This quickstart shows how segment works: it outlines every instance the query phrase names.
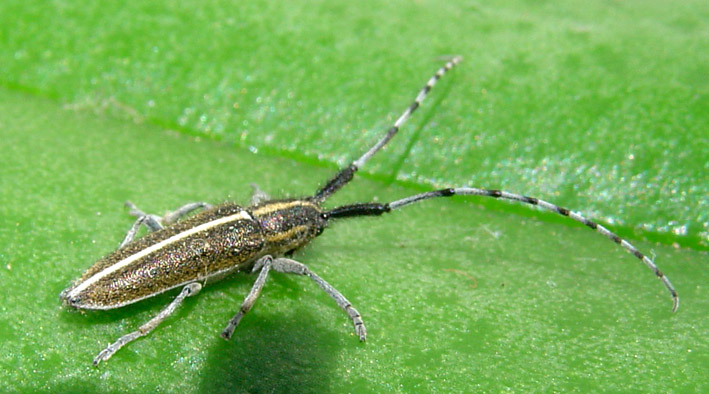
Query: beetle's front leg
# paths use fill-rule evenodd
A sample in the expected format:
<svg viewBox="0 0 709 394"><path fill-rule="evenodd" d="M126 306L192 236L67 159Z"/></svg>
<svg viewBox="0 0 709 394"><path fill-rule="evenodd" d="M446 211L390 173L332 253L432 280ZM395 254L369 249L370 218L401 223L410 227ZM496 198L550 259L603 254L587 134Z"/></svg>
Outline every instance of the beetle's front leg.
<svg viewBox="0 0 709 394"><path fill-rule="evenodd" d="M251 290L242 304L238 313L231 319L221 335L224 339L229 340L243 317L252 307L261 292L268 274L271 269L283 273L300 275L309 277L327 293L350 318L354 326L355 332L361 341L366 341L366 328L360 314L342 294L330 284L313 272L305 265L297 261L285 258L278 258L274 259L270 256L264 256L255 263L254 267L254 271L260 270L259 275Z"/></svg>
<svg viewBox="0 0 709 394"><path fill-rule="evenodd" d="M360 314L352 305L342 293L309 269L306 265L294 260L286 258L277 258L272 263L273 270L279 272L306 276L310 278L328 294L349 317L353 324L355 332L361 341L365 341L367 332L364 323Z"/></svg>

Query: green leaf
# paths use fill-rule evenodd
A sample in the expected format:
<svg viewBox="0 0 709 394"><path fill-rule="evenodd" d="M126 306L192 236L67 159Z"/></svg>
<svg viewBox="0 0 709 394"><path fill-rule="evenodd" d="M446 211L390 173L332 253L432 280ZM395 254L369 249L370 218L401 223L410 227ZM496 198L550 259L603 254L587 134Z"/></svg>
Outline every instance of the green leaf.
<svg viewBox="0 0 709 394"><path fill-rule="evenodd" d="M589 391L706 391L708 304L706 297L707 195L707 32L705 3L626 2L622 4L418 2L357 3L307 2L114 3L4 1L0 6L0 191L0 284L1 378L3 391L34 392L350 392ZM146 211L160 214L190 201L248 201L252 182L277 197L309 195L340 167L371 145L408 104L425 80L442 64L439 55L462 54L466 60L440 83L395 141L327 206L356 201L391 201L432 187L470 184L525 193L577 209L608 224L657 261L679 290L683 305L672 315L669 296L647 267L608 240L571 221L502 202L460 198L427 202L386 216L339 222L296 256L345 294L363 315L369 331L367 344L359 344L345 315L307 279L273 274L256 306L227 344L217 336L238 307L255 278L245 274L208 286L152 334L126 347L96 370L89 362L102 347L148 320L175 296L171 293L111 312L77 313L59 308L58 293L99 257L115 248L132 221L120 204L129 199Z"/></svg>

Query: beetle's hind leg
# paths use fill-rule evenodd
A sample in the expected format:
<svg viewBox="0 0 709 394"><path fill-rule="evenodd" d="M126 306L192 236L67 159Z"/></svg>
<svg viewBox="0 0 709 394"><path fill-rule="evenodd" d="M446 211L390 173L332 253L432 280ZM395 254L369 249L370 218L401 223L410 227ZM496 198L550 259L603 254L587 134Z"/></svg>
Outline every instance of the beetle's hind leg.
<svg viewBox="0 0 709 394"><path fill-rule="evenodd" d="M130 215L138 217L127 233L120 245L119 248L128 244L134 240L141 226L144 225L148 228L150 232L161 230L165 225L169 225L198 209L202 208L207 209L212 206L205 202L198 202L187 204L174 211L169 212L162 217L152 214L148 214L137 208L132 202L128 201L124 204L130 209Z"/></svg>
<svg viewBox="0 0 709 394"><path fill-rule="evenodd" d="M137 208L134 204L128 201L124 204L130 209L130 214L137 217L136 221L133 224L126 234L119 247L120 249L134 240L141 226L144 225L152 232L164 228L161 222L161 218L155 215L150 215L146 214Z"/></svg>
<svg viewBox="0 0 709 394"><path fill-rule="evenodd" d="M166 213L162 218L162 223L165 225L169 225L176 222L185 216L199 209L208 209L212 207L212 205L208 203L204 202L193 202L195 203L190 203L183 206L174 211Z"/></svg>
<svg viewBox="0 0 709 394"><path fill-rule="evenodd" d="M94 358L93 363L96 366L101 362L109 359L120 349L127 344L141 337L146 335L156 328L159 324L172 314L181 304L186 297L196 295L202 288L201 284L194 282L185 286L177 297L164 309L157 315L140 327L135 331L121 337L115 342L109 345Z"/></svg>
<svg viewBox="0 0 709 394"><path fill-rule="evenodd" d="M126 201L125 206L130 209L129 214L137 218L136 223L142 219L142 224L149 228L150 231L157 231L163 228L162 218L156 215L152 214L148 214L144 212L138 208L130 201Z"/></svg>

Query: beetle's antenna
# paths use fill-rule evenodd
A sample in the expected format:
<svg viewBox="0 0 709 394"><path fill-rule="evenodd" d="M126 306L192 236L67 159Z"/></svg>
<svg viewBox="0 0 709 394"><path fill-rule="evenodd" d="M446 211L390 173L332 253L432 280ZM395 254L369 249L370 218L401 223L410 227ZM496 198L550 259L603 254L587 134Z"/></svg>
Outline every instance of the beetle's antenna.
<svg viewBox="0 0 709 394"><path fill-rule="evenodd" d="M467 187L442 189L418 194L389 203L367 203L347 205L335 208L323 214L326 219L362 216L377 216L390 211L425 200L440 197L447 197L457 195L472 195L516 201L540 207L544 209L570 218L585 225L618 244L641 261L654 272L671 294L673 301L673 312L677 311L679 304L678 294L668 278L663 274L652 260L628 242L598 223L592 221L577 213L551 203L535 198L498 190L491 190Z"/></svg>
<svg viewBox="0 0 709 394"><path fill-rule="evenodd" d="M382 138L363 155L347 167L342 170L317 192L312 199L318 202L322 202L352 180L354 175L365 163L388 143L397 133L401 127L411 115L420 105L433 87L442 76L456 65L462 60L462 56L455 56L450 60L433 75L424 86L410 105L395 122L391 128L387 131L386 135Z"/></svg>

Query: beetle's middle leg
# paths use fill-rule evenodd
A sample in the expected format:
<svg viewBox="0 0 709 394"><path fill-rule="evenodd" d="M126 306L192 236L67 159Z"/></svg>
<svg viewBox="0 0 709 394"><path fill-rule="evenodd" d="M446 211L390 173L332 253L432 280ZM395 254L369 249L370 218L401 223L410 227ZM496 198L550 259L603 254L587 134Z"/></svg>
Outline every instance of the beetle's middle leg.
<svg viewBox="0 0 709 394"><path fill-rule="evenodd" d="M177 297L164 309L157 315L134 331L121 337L115 342L109 345L96 356L93 361L93 365L98 365L101 361L105 361L112 357L117 351L127 344L141 337L146 335L156 328L159 324L172 314L181 304L186 297L195 295L201 290L202 285L197 282L193 282L185 286Z"/></svg>
<svg viewBox="0 0 709 394"><path fill-rule="evenodd" d="M262 290L269 272L272 266L273 259L269 254L258 259L254 265L253 271L261 270L253 286L240 307L239 311L228 323L226 327L221 334L222 338L229 340L243 317L253 306L256 300L259 296Z"/></svg>

